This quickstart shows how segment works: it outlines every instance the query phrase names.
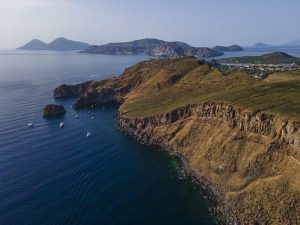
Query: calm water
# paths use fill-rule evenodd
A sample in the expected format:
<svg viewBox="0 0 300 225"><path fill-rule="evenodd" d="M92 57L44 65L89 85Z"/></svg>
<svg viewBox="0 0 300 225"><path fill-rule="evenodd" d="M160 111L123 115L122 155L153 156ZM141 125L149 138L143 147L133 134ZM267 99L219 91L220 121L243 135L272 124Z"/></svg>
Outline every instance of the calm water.
<svg viewBox="0 0 300 225"><path fill-rule="evenodd" d="M1 51L0 56L0 225L7 225L94 225L98 224L109 225L127 225L209 224L214 224L215 220L208 212L210 203L205 192L188 177L183 175L177 160L163 151L138 144L120 132L113 117L118 108L100 109L94 110L96 119L92 120L88 110L74 111L70 106L74 100L61 100L56 102L65 105L67 112L63 118L48 120L42 118L42 109L45 104L55 102L52 96L53 89L63 83L71 84L93 79L100 79L119 74L127 67L145 58L144 56L113 56L43 53L36 54L11 51ZM93 134L88 140L85 136L88 129ZM30 121L37 125L32 128L26 126ZM65 128L59 128L60 121L65 121ZM79 118L74 118L77 113Z"/></svg>

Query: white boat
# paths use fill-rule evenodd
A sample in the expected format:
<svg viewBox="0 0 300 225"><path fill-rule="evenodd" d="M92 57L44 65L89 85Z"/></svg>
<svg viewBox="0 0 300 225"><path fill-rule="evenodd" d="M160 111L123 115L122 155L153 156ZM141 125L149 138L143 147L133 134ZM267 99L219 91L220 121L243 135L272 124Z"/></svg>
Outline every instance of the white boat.
<svg viewBox="0 0 300 225"><path fill-rule="evenodd" d="M91 132L87 131L86 136L87 138L91 136Z"/></svg>
<svg viewBox="0 0 300 225"><path fill-rule="evenodd" d="M61 127L59 128L63 128L64 126L64 122L61 122L59 126Z"/></svg>
<svg viewBox="0 0 300 225"><path fill-rule="evenodd" d="M77 115L75 115L75 118L79 118L79 116Z"/></svg>
<svg viewBox="0 0 300 225"><path fill-rule="evenodd" d="M28 123L29 128L30 127L33 127L34 126L33 123Z"/></svg>
<svg viewBox="0 0 300 225"><path fill-rule="evenodd" d="M91 119L95 119L94 115L93 117L92 115Z"/></svg>

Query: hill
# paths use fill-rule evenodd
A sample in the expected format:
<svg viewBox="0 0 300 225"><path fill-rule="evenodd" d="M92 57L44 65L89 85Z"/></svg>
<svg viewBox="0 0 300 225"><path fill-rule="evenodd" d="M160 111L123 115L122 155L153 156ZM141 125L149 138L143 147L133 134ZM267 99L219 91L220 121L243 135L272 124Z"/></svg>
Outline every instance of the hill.
<svg viewBox="0 0 300 225"><path fill-rule="evenodd" d="M267 54L266 54L259 56L250 56L234 57L226 58L218 60L223 63L231 63L236 64L243 63L241 64L249 63L258 64L256 63L263 64L288 64L295 63L299 65L300 65L300 58L295 57L287 54L283 52L275 52Z"/></svg>
<svg viewBox="0 0 300 225"><path fill-rule="evenodd" d="M57 51L77 51L85 49L90 45L86 43L75 41L64 38L58 38L48 44L45 43L37 39L35 39L33 40L21 47L17 48L19 50L38 50Z"/></svg>
<svg viewBox="0 0 300 225"><path fill-rule="evenodd" d="M78 100L74 104L74 108L79 108L111 103L121 103L117 118L119 126L125 133L132 136L142 143L158 145L183 159L184 165L204 184L214 193L218 206L215 212L224 220L225 224L299 224L300 198L300 150L300 70L273 73L265 79L257 79L242 71L237 71L226 75L206 62L200 61L193 57L182 57L177 59L159 60L148 60L137 64L125 70L121 76L99 81L90 81L76 85L63 85L55 89L54 96L59 97L77 96Z"/></svg>
<svg viewBox="0 0 300 225"><path fill-rule="evenodd" d="M68 51L81 50L85 49L90 46L89 44L81 42L70 40L69 40L65 38L58 38L48 44L48 48L49 50L62 51Z"/></svg>
<svg viewBox="0 0 300 225"><path fill-rule="evenodd" d="M222 52L212 49L204 47L192 47L186 43L180 42L169 42L161 40L155 39L150 39L146 39L136 40L131 42L111 43L104 45L94 45L82 51L82 53L96 54L127 55L141 54L145 54L153 56L174 57L186 55L192 55L198 57L210 57L219 56L223 54Z"/></svg>
<svg viewBox="0 0 300 225"><path fill-rule="evenodd" d="M243 48L238 45L233 45L229 46L215 46L213 49L220 52L233 51L243 51Z"/></svg>
<svg viewBox="0 0 300 225"><path fill-rule="evenodd" d="M38 39L33 39L33 40L23 46L22 46L16 49L21 50L46 50L47 48L47 44Z"/></svg>

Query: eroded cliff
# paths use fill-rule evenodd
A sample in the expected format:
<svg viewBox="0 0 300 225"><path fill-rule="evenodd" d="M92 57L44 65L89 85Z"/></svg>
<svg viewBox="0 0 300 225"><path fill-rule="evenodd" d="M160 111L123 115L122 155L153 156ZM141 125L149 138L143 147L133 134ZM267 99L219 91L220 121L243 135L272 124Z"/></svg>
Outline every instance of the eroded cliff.
<svg viewBox="0 0 300 225"><path fill-rule="evenodd" d="M189 105L164 114L139 118L126 117L126 113L119 112L118 121L120 128L126 133L134 137L142 143L153 144L163 147L185 159L191 169L209 183L211 188L221 201L223 206L219 212L229 225L237 220L243 224L300 224L300 195L299 191L300 183L299 175L300 171L300 163L299 122L288 120L284 118L262 113L251 112L227 103L205 102L205 103Z"/></svg>
<svg viewBox="0 0 300 225"><path fill-rule="evenodd" d="M148 60L137 64L127 69L121 76L101 81L92 81L79 85L72 86L64 85L55 90L55 97L79 96L74 106L78 108L97 104L122 103L117 116L119 126L125 132L143 143L158 145L181 157L185 163L202 182L207 184L214 193L218 202L217 210L227 224L239 223L244 224L300 224L300 218L300 108L300 71L294 71L286 74L276 73L265 79L256 79L242 72L237 72L225 75L207 63L198 60L192 57L184 57L179 59L165 60Z"/></svg>

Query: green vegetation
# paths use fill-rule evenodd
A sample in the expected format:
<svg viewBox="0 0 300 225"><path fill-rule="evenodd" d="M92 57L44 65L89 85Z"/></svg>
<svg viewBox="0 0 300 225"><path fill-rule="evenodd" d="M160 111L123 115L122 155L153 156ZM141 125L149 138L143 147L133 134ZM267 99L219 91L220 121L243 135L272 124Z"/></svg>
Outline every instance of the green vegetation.
<svg viewBox="0 0 300 225"><path fill-rule="evenodd" d="M298 123L289 126L285 124L286 120L277 115L281 115L300 120L300 70L280 72L274 72L264 79L256 78L245 71L238 70L224 74L219 70L194 58L182 58L182 59L163 61L154 60L141 63L127 70L124 75L120 77L119 83L124 84L135 77L140 77L141 81L125 95L124 102L121 106L119 119L122 130L147 143L155 143L182 156L193 170L211 183L214 188L224 193L224 203L242 224L299 224L300 181L299 176L299 127ZM174 115L184 113L185 115L169 123L156 124L169 116L160 115L191 103L200 103L204 101L226 102L237 105L239 109L247 109L251 112L260 111L277 114L274 118L270 116L259 117L256 113L245 115L244 110L233 115L232 112L216 109L223 113L216 118L211 118L208 113L205 118L196 117L194 113L191 117L189 113L175 110ZM199 107L203 111L212 112L213 108L207 104L207 108ZM232 126L230 122L237 122L243 126ZM219 108L221 104L211 104ZM228 224L233 224L231 220Z"/></svg>
<svg viewBox="0 0 300 225"><path fill-rule="evenodd" d="M300 118L300 70L278 73L274 73L265 79L258 79L242 72L235 72L228 75L223 75L218 69L212 69L207 65L193 65L192 70L191 67L177 79L175 83L171 85L168 82L173 73L168 74L166 68L162 67L162 70L151 76L151 82L145 82L138 88L128 95L128 99L122 107L122 110L127 112L128 116L145 116L167 112L178 107L184 106L188 104L197 103L204 101L224 101L257 111L265 111L273 113L279 113L294 118ZM184 63L179 60L177 61L178 73L182 73L183 67L187 62L186 58ZM189 63L197 60L190 58ZM157 86L161 87L159 90Z"/></svg>

